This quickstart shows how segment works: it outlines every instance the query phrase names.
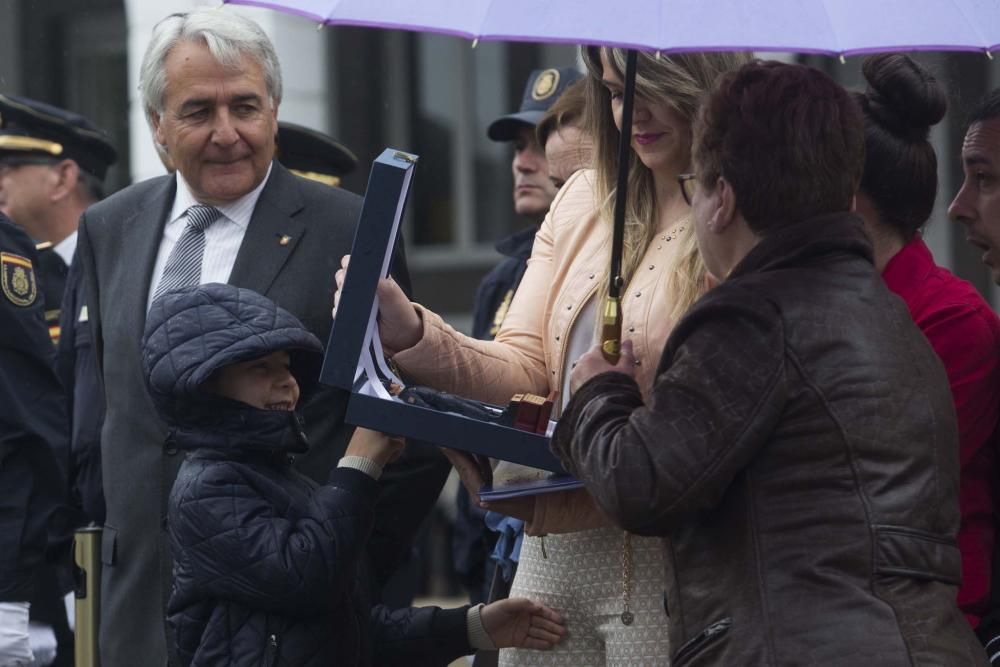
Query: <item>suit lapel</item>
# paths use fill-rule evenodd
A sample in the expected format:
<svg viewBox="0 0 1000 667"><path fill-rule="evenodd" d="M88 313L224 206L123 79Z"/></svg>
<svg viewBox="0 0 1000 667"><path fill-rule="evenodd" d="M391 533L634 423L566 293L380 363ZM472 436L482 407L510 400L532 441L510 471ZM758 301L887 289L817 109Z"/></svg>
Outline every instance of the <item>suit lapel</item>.
<svg viewBox="0 0 1000 667"><path fill-rule="evenodd" d="M248 226L228 282L233 285L251 289L261 294L266 294L282 268L306 232L305 223L294 215L304 207L296 177L278 163L274 161L271 174L257 203Z"/></svg>
<svg viewBox="0 0 1000 667"><path fill-rule="evenodd" d="M153 270L163 233L175 194L176 177L164 177L163 183L156 186L148 200L141 202L141 207L126 220L120 232L122 252L119 259L123 265L120 300L121 311L126 317L125 327L131 333L130 340L140 340L143 334L147 309L147 302Z"/></svg>

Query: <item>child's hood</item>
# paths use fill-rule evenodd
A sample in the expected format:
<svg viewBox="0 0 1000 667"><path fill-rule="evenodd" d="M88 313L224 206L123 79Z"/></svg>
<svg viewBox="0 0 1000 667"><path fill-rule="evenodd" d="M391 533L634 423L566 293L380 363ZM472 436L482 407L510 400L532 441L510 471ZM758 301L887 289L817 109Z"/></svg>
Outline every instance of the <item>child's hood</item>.
<svg viewBox="0 0 1000 667"><path fill-rule="evenodd" d="M223 366L264 356L278 350L288 351L291 359L291 370L300 387L302 403L316 386L322 359L322 344L295 317L268 299L250 290L223 284L212 283L168 292L154 301L148 314L142 344L143 369L148 390L160 415L174 429L194 428L204 430L251 432L251 424L258 429L274 422L276 430L284 430L295 421L286 414L269 412L203 392L201 386L215 370Z"/></svg>

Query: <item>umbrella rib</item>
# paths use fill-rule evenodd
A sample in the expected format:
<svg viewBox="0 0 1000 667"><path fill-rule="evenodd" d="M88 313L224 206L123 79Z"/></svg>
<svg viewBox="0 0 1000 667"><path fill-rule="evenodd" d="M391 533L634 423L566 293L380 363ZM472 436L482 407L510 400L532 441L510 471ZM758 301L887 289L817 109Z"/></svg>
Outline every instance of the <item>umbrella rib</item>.
<svg viewBox="0 0 1000 667"><path fill-rule="evenodd" d="M829 4L830 0L823 0L822 5L827 17L828 23L830 27L830 32L836 42L837 52L839 54L843 54L843 46L840 41L840 36L836 31L829 8ZM835 2L839 2L841 0L834 0Z"/></svg>
<svg viewBox="0 0 1000 667"><path fill-rule="evenodd" d="M977 24L971 20L957 0L951 0L951 4L955 7L956 12L960 15L966 23L979 38L980 42L985 50L989 50L993 46L982 32L978 28Z"/></svg>
<svg viewBox="0 0 1000 667"><path fill-rule="evenodd" d="M338 6L342 4L343 0L333 0L332 3L327 11L327 14L324 21L331 21Z"/></svg>
<svg viewBox="0 0 1000 667"><path fill-rule="evenodd" d="M477 39L484 36L485 32L485 26L488 18L492 11L495 0L488 0L484 7L483 13L480 19L480 24L476 29L476 33L474 37Z"/></svg>

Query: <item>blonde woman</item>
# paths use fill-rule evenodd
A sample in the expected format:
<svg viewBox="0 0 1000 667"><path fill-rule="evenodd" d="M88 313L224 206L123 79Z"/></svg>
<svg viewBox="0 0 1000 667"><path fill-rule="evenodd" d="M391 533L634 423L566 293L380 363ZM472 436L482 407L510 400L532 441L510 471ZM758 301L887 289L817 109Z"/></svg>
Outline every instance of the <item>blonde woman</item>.
<svg viewBox="0 0 1000 667"><path fill-rule="evenodd" d="M595 139L594 170L579 171L563 185L538 233L527 271L495 341L478 341L458 333L433 312L410 302L390 280L379 284L381 331L384 347L410 381L484 401L505 404L514 393L559 394L559 403L568 401L568 380L573 362L593 345L606 286L623 90L624 51L586 47L589 134ZM668 661L662 550L658 539L631 537L611 525L584 490L501 503L488 508L525 518L527 532L511 594L533 598L560 610L570 635L555 652L501 651L501 665L662 665ZM677 176L689 170L692 120L700 97L722 72L735 69L748 60L745 55L716 53L669 56L639 55L632 135L624 261L623 338L631 342L640 387L649 390L667 336L673 324L702 292L704 276Z"/></svg>

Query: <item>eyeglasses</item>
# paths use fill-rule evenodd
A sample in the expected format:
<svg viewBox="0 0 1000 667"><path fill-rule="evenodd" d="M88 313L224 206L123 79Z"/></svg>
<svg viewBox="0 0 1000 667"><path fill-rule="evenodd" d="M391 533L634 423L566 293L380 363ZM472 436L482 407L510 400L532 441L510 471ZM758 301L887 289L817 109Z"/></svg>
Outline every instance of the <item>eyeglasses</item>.
<svg viewBox="0 0 1000 667"><path fill-rule="evenodd" d="M684 200L688 206L692 206L692 201L696 185L696 174L691 173L677 175L677 180L680 187L681 193Z"/></svg>

